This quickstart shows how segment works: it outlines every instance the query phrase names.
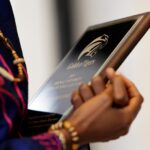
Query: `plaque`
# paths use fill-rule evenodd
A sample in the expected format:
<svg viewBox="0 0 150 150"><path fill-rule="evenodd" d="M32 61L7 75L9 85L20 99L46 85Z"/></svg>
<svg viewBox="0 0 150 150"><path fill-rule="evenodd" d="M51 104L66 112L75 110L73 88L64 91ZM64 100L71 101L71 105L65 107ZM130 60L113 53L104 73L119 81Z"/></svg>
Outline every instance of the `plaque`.
<svg viewBox="0 0 150 150"><path fill-rule="evenodd" d="M78 88L81 83L88 83L92 77L99 74L104 76L104 70L108 67L112 67L116 70L124 60L133 49L138 42L150 27L150 12L145 13L105 23L92 26L88 28L82 36L77 42L71 49L66 56L58 66L56 70L52 75L38 91L32 99L29 104L29 114L28 118L29 124L28 124L30 131L40 132L45 130L53 123L57 122L67 109L71 106L70 99L72 91Z"/></svg>

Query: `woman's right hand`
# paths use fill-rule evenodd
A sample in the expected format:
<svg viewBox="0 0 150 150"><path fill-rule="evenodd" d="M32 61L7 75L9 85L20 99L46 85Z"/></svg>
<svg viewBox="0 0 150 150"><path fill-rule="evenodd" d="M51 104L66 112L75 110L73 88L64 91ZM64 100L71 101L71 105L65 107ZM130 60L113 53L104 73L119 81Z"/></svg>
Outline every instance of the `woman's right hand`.
<svg viewBox="0 0 150 150"><path fill-rule="evenodd" d="M115 73L113 69L107 69L106 74L111 83L105 85L102 79L98 80L98 84L93 84L87 88L87 85L83 88L80 87L79 92L74 93L73 97L75 97L72 103L76 102L74 111L67 119L76 129L78 133L80 138L79 143L82 144L91 142L106 141L110 140L115 139L127 133L131 124L135 118L140 109L143 99L140 93L132 82L123 76ZM114 107L114 103L118 105L122 107ZM126 105L122 105L125 101Z"/></svg>

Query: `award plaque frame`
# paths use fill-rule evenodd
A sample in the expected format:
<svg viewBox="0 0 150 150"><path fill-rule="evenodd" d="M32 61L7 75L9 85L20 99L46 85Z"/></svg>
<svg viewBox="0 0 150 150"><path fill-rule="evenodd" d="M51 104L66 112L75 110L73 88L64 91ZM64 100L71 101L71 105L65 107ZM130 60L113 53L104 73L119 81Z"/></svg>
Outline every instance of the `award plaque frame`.
<svg viewBox="0 0 150 150"><path fill-rule="evenodd" d="M95 75L101 74L100 75L104 76L104 70L108 67L112 67L116 70L121 64L132 50L145 33L150 27L150 13L149 12L137 15L113 21L89 27L87 30L79 40L68 53L66 56L58 66L56 70L52 75L46 82L39 90L35 96L30 101L29 105L29 109L41 111L46 112L52 112L56 113L63 114L70 105L67 99L71 91L76 89L81 83L88 82Z"/></svg>

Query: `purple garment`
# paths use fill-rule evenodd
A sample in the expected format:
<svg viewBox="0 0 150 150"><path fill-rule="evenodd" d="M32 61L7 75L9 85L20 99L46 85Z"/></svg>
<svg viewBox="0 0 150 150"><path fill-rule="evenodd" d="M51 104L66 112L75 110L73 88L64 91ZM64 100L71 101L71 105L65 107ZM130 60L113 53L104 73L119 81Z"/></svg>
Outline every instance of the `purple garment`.
<svg viewBox="0 0 150 150"><path fill-rule="evenodd" d="M26 80L20 83L15 83L10 81L5 78L0 74L0 150L35 150L62 150L61 145L61 143L58 138L55 134L51 134L45 133L38 135L30 137L21 137L20 134L20 130L22 130L22 126L23 122L24 121L27 114L28 89L28 80L26 68L25 64L24 64L23 68L25 75L26 73ZM9 0L0 0L0 29L5 35L12 43L19 57L23 57L19 40L17 33L15 22L11 6ZM16 76L17 74L17 68L13 63L13 58L11 54L5 47L1 41L0 42L0 67L4 68L12 75Z"/></svg>

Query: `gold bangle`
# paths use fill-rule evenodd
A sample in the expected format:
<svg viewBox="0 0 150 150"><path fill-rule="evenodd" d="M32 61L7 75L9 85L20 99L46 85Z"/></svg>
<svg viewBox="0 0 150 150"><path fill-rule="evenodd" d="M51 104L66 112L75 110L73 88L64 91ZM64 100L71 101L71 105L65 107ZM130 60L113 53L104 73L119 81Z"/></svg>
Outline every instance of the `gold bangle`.
<svg viewBox="0 0 150 150"><path fill-rule="evenodd" d="M70 122L69 121L65 121L63 122L59 122L55 124L52 125L50 129L50 130L57 131L55 130L66 129L67 130L71 138L71 142L72 142L71 146L72 150L78 150L79 146L78 141L79 141L79 137L77 132Z"/></svg>
<svg viewBox="0 0 150 150"><path fill-rule="evenodd" d="M72 149L73 150L77 150L79 146L77 143L78 143L79 139L78 133L77 132L74 127L73 127L69 121L64 121L63 123L64 129L65 129L69 132L71 136L72 146L71 145Z"/></svg>

